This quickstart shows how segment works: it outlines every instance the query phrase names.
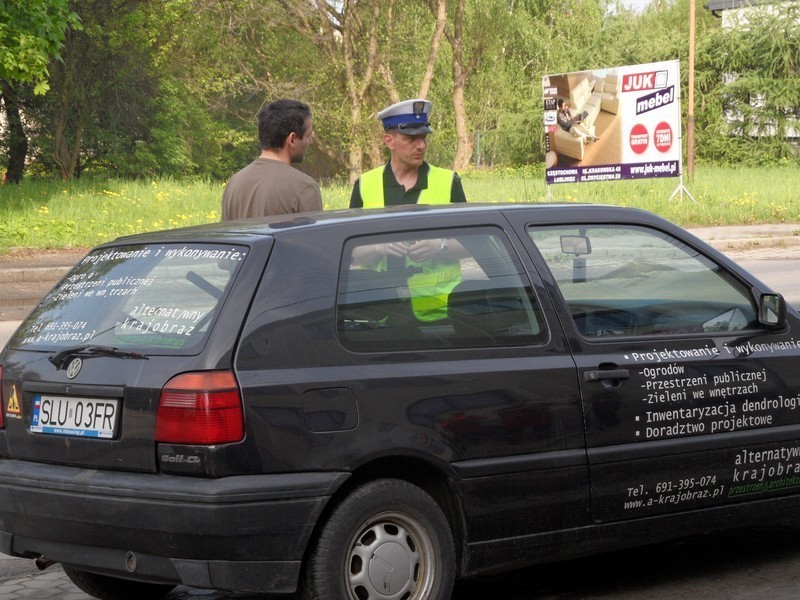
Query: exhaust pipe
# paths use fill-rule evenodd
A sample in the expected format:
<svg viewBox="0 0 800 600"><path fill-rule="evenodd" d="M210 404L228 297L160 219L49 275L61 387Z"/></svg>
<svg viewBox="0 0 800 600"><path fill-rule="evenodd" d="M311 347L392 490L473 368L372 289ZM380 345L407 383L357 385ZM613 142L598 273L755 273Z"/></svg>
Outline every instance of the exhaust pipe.
<svg viewBox="0 0 800 600"><path fill-rule="evenodd" d="M42 556L35 559L34 558L34 562L37 568L42 571L55 564L55 562L47 559Z"/></svg>

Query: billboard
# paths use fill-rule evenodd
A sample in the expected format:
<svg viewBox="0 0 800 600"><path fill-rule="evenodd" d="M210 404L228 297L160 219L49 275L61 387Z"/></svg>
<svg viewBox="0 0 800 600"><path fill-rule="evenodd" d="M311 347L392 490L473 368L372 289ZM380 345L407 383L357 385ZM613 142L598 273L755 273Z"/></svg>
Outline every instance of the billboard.
<svg viewBox="0 0 800 600"><path fill-rule="evenodd" d="M546 153L546 179L548 184L680 176L682 156L679 61L662 62L543 76L542 83Z"/></svg>

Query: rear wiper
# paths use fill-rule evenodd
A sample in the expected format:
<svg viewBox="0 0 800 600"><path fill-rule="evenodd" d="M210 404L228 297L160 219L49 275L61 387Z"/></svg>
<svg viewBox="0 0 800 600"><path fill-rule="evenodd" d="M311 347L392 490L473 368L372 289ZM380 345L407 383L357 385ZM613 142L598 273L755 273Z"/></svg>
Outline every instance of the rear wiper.
<svg viewBox="0 0 800 600"><path fill-rule="evenodd" d="M104 346L100 345L88 345L86 346L76 346L65 349L49 357L48 360L59 370L63 369L69 361L67 360L74 356L84 357L109 356L124 358L144 359L148 359L147 355L136 352L121 350L115 347Z"/></svg>

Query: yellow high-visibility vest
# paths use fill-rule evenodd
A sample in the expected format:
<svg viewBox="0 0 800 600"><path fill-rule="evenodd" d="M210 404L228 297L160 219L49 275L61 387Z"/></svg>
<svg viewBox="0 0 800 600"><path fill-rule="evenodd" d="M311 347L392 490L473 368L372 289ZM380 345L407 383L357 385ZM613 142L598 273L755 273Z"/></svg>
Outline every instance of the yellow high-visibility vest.
<svg viewBox="0 0 800 600"><path fill-rule="evenodd" d="M460 262L437 264L420 264L409 261L409 264L422 267L422 272L411 275L408 280L408 285L412 309L417 319L426 322L441 320L447 317L447 310L449 294L461 280L461 271Z"/></svg>
<svg viewBox="0 0 800 600"><path fill-rule="evenodd" d="M407 259L407 265L421 268L422 272L411 275L408 280L408 285L413 312L418 320L428 322L442 319L447 316L447 303L450 292L461 280L460 263L439 263L435 260L424 263L415 263ZM421 190L417 204L445 204L450 202L454 172L449 170L429 165L427 188ZM379 208L384 206L384 191L383 180L385 165L362 174L359 184L363 208ZM379 272L386 270L386 262L384 258L378 267Z"/></svg>
<svg viewBox="0 0 800 600"><path fill-rule="evenodd" d="M454 171L428 165L429 169L428 174L427 188L421 190L417 204L445 204L450 202L453 179L455 175ZM366 172L361 175L359 183L359 188L363 208L379 208L385 206L384 197L383 174L385 168L390 168L385 165Z"/></svg>

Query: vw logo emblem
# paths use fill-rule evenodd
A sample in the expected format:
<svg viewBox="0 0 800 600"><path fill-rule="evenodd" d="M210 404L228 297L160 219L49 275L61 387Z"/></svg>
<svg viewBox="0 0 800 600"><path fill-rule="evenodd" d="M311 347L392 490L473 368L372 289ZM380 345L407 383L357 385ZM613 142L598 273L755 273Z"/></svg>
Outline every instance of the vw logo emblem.
<svg viewBox="0 0 800 600"><path fill-rule="evenodd" d="M69 379L74 379L79 373L82 367L82 358L74 358L69 364L67 369L66 374Z"/></svg>

